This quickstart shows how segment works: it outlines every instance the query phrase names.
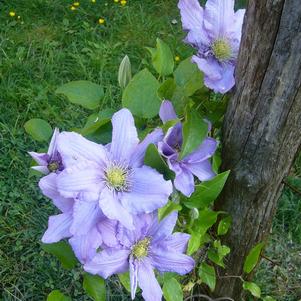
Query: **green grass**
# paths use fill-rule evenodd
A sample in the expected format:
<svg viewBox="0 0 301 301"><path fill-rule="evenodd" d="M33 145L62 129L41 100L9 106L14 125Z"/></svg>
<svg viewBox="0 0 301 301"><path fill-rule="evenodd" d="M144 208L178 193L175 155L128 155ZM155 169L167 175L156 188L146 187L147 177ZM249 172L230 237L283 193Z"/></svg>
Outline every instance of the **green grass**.
<svg viewBox="0 0 301 301"><path fill-rule="evenodd" d="M82 0L80 9L74 12L70 10L71 1L61 0L1 0L0 5L0 176L0 300L45 300L45 296L53 289L60 289L75 300L89 300L84 296L81 286L81 270L66 271L62 269L56 260L41 249L40 240L43 232L46 228L48 216L56 212L48 199L41 196L36 185L38 180L35 174L29 171L31 160L27 154L28 150L37 150L46 146L32 140L24 131L23 125L29 119L34 117L46 119L51 125L66 129L81 126L90 112L65 101L54 94L55 89L61 84L71 80L85 79L100 83L105 88L105 97L101 108L119 107L121 94L117 82L117 74L119 63L125 54L128 54L132 62L134 73L148 64L149 57L144 47L153 46L158 36L171 46L175 55L186 58L192 51L181 42L183 35L180 24L172 25L171 20L179 18L175 0L130 0L126 7L122 7L109 0L105 1L99 0L94 5L87 0ZM281 200L268 253L271 258L280 263L280 267L273 267L267 262L261 264L257 276L263 288L270 294L284 301L297 301L301 293L288 287L297 287L300 282L300 255L301 249L300 228L295 230L300 222L300 197L287 188ZM129 300L128 296L114 278L108 286L109 300ZM20 20L7 16L11 9L21 16ZM105 26L101 26L96 22L100 16L106 19ZM301 158L294 173L301 171ZM288 277L281 278L282 272Z"/></svg>

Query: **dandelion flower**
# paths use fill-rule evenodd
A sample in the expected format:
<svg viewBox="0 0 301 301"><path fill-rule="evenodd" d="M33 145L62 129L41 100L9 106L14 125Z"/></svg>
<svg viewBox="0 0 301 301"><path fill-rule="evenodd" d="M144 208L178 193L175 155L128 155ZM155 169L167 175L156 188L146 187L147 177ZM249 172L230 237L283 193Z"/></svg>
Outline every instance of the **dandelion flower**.
<svg viewBox="0 0 301 301"><path fill-rule="evenodd" d="M73 6L77 7L81 5L80 4L79 2L75 2L74 1Z"/></svg>
<svg viewBox="0 0 301 301"><path fill-rule="evenodd" d="M125 0L121 0L120 2L122 6L125 6L127 3L127 1Z"/></svg>
<svg viewBox="0 0 301 301"><path fill-rule="evenodd" d="M70 8L73 12L74 10L75 12L76 8L75 6L71 6Z"/></svg>
<svg viewBox="0 0 301 301"><path fill-rule="evenodd" d="M96 0L91 0L92 3L96 3Z"/></svg>
<svg viewBox="0 0 301 301"><path fill-rule="evenodd" d="M103 18L99 18L98 23L102 25L103 23L104 25L105 21Z"/></svg>
<svg viewBox="0 0 301 301"><path fill-rule="evenodd" d="M175 61L178 62L180 61L180 56L175 56Z"/></svg>
<svg viewBox="0 0 301 301"><path fill-rule="evenodd" d="M9 13L10 17L15 17L16 13L14 11L10 11Z"/></svg>

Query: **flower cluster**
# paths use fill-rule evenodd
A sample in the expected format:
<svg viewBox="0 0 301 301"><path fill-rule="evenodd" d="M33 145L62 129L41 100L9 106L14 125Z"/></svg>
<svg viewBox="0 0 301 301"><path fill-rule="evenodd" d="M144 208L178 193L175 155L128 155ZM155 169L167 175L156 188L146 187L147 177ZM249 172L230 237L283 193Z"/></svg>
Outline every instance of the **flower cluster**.
<svg viewBox="0 0 301 301"><path fill-rule="evenodd" d="M174 187L186 195L190 195L194 188L193 174L201 181L214 177L208 158L213 155L216 147L216 141L207 137L196 151L179 161L178 153L182 145L181 122L170 128L165 136L161 128L154 129L140 143L133 117L129 110L121 109L112 116L112 142L106 145L101 145L88 140L76 132L61 132L55 130L47 153L29 153L39 165L32 167L46 175L39 180L39 186L44 195L50 198L61 213L50 217L47 230L41 239L45 243L53 243L68 238L74 252L86 271L106 278L117 273L130 272L131 292L134 299L138 284L145 300L161 300L162 292L154 273L153 269L163 272L189 273L194 268L194 260L185 254L189 235L182 233L172 233L177 219L177 213L173 212L159 222L157 210L165 205L173 191L173 185L170 180L165 180L159 172L144 164L145 152L150 144L155 144L172 171L176 173ZM176 117L170 101L163 101L160 111L160 116L163 122Z"/></svg>
<svg viewBox="0 0 301 301"><path fill-rule="evenodd" d="M244 18L245 10L241 9L234 13L234 0L207 0L204 10L200 5L198 0L180 0L178 6L180 10L182 19L183 29L189 33L184 41L197 49L197 55L193 56L192 61L197 64L200 70L204 72L205 78L205 85L216 92L225 93L231 89L235 85L234 72L240 44L242 24Z"/></svg>

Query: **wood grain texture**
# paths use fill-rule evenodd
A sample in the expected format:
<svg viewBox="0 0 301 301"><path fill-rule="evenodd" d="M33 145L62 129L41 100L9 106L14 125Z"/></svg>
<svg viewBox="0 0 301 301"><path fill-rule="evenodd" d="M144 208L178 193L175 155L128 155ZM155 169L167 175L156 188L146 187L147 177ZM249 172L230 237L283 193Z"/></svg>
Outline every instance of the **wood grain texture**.
<svg viewBox="0 0 301 301"><path fill-rule="evenodd" d="M229 275L242 275L243 264L247 254L254 245L261 241L266 239L269 233L277 202L283 187L282 180L288 173L301 144L301 9L300 0L250 0L248 5L243 28L243 35L236 74L236 87L225 117L223 131L223 170L231 169L231 174L220 199L216 204L217 209L229 212L233 218L233 225L229 234L223 242L231 247L231 254L228 258L226 271L218 270L221 276L215 293L219 296L228 296L237 301L243 300L241 280L223 277Z"/></svg>

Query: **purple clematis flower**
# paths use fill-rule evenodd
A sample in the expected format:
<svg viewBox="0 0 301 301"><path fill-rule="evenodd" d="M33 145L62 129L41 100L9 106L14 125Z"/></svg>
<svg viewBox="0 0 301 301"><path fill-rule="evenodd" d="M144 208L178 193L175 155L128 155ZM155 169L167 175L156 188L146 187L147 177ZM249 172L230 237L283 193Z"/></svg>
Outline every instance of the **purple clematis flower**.
<svg viewBox="0 0 301 301"><path fill-rule="evenodd" d="M188 32L185 42L190 44L198 50L197 55L193 56L192 61L198 65L199 69L203 71L205 75L205 85L216 92L225 93L231 89L235 85L234 72L240 44L242 27L245 10L241 9L236 12L234 10L234 0L207 0L204 10L200 5L198 0L180 0L178 6L180 10L182 19L183 29Z"/></svg>
<svg viewBox="0 0 301 301"><path fill-rule="evenodd" d="M47 153L43 153L29 152L29 153L34 160L38 163L38 166L33 166L32 169L42 172L44 174L48 174L52 172L58 173L58 172L62 171L64 167L63 166L61 157L57 149L57 140L59 135L60 135L59 131L56 127L53 134L53 135L51 139Z"/></svg>
<svg viewBox="0 0 301 301"><path fill-rule="evenodd" d="M130 230L119 225L117 232L117 236L120 246L113 248L108 248L99 253L89 262L84 265L84 269L88 272L94 274L98 274L104 278L106 278L116 273L130 272L131 296L134 299L138 284L142 291L142 295L145 301L160 301L162 298L162 291L154 273L154 268L160 272L175 272L182 275L190 272L194 267L194 260L190 257L184 254L190 235L183 233L176 233L172 234L177 218L177 213L174 212L158 223L157 212L150 214L146 214L135 217L135 230Z"/></svg>
<svg viewBox="0 0 301 301"><path fill-rule="evenodd" d="M76 256L80 262L84 263L92 259L99 247L111 247L116 245L117 243L115 236L117 222L106 218L99 208L97 200L94 200L92 195L89 202L84 201L79 198L78 199L64 198L58 192L54 173L40 179L40 185L43 189L43 194L52 199L54 204L62 212L59 214L50 216L48 222L48 228L42 238L42 243L54 243L66 238L70 238L69 242Z"/></svg>
<svg viewBox="0 0 301 301"><path fill-rule="evenodd" d="M47 153L43 153L29 152L32 157L39 165L37 166L33 166L32 169L39 171L46 175L39 182L39 186L41 190L44 195L52 200L55 206L63 212L67 212L72 208L73 204L73 199L65 198L60 195L56 188L56 177L64 168L61 155L57 148L57 144L58 138L60 134L58 129L56 128L51 139Z"/></svg>
<svg viewBox="0 0 301 301"><path fill-rule="evenodd" d="M172 190L172 182L164 180L163 176L153 169L143 165L145 151L150 143L156 143L162 139L163 133L161 129L157 129L150 133L140 144L134 122L133 116L128 109L122 109L113 115L112 122L113 128L112 141L108 146L103 146L90 141L76 133L61 132L58 141L58 149L62 157L63 163L66 168L58 175L57 186L61 195L67 198L79 198L85 202L85 208L78 210L82 212L86 211L85 215L90 218L90 222L97 220L100 210L107 218L120 221L125 227L133 228L133 215L144 213L149 213L165 205Z"/></svg>
<svg viewBox="0 0 301 301"><path fill-rule="evenodd" d="M179 153L181 149L183 141L182 130L182 123L178 123L167 131L166 135L162 141L158 143L158 149L161 155L167 159L168 166L175 174L174 187L188 197L194 192L194 175L201 181L209 180L215 176L210 163L209 158L212 157L217 147L217 141L214 139L209 137L205 138L201 145L193 152L185 157L181 160L179 158ZM163 123L177 118L177 116L170 101L166 100L162 102L159 115Z"/></svg>
<svg viewBox="0 0 301 301"><path fill-rule="evenodd" d="M56 215L50 216L48 222L48 228L42 238L42 243L54 243L66 238L70 238L69 241L78 259L83 263L89 260L96 254L96 250L100 247L114 246L116 241L115 235L116 229L116 221L108 220L102 213L98 205L98 200L93 199L92 194L89 202L82 201L79 195L78 199L71 198L67 198L61 195L57 188L57 176L64 170L64 166L61 154L58 150L57 145L59 135L59 130L55 129L53 136L50 143L49 148L47 153L41 153L30 152L30 154L37 162L39 165L32 168L39 171L47 175L40 179L39 186L43 194L52 200L53 204L62 212Z"/></svg>

